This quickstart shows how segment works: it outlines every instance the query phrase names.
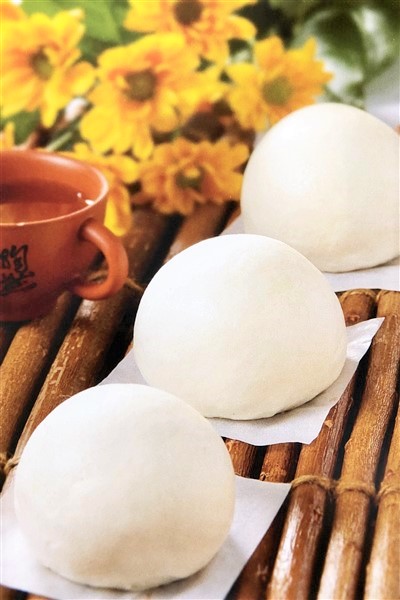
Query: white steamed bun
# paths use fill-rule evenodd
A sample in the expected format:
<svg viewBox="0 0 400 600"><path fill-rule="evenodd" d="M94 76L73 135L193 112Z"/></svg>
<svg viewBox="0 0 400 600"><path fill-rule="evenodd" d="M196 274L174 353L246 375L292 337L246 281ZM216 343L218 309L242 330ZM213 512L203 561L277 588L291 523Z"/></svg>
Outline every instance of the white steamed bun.
<svg viewBox="0 0 400 600"><path fill-rule="evenodd" d="M305 258L284 243L258 235L237 234L223 236L202 241L176 255L158 271L148 286L140 302L134 329L134 355L142 375L149 384L175 394L187 401L205 416L235 419L251 419L267 417L308 401L330 385L338 376L343 366L346 352L346 335L344 319L339 302L324 276Z"/></svg>
<svg viewBox="0 0 400 600"><path fill-rule="evenodd" d="M399 232L400 213L399 200L399 136L389 126L362 110L348 105L327 103L310 106L291 113L268 131L254 150L245 169L241 197L241 207L245 232L265 235L285 242L299 251L323 271L339 272L366 268L386 262L400 253Z"/></svg>
<svg viewBox="0 0 400 600"><path fill-rule="evenodd" d="M39 561L65 578L87 585L140 590L189 576L206 565L222 545L230 527L234 504L234 475L231 461L223 441L205 419L184 402L165 392L145 386L129 384L100 385L82 392L65 401L47 416L33 433L24 450L16 471L15 490L15 503L18 520Z"/></svg>

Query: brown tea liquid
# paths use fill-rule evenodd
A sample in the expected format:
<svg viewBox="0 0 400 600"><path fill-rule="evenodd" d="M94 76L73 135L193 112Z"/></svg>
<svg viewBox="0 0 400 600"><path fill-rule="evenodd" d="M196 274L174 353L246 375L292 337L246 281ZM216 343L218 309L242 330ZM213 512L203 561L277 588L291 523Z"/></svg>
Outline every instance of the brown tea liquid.
<svg viewBox="0 0 400 600"><path fill-rule="evenodd" d="M0 223L22 223L52 219L75 212L93 203L93 200L86 199L80 191L63 183L48 181L33 180L29 181L4 183L0 185Z"/></svg>

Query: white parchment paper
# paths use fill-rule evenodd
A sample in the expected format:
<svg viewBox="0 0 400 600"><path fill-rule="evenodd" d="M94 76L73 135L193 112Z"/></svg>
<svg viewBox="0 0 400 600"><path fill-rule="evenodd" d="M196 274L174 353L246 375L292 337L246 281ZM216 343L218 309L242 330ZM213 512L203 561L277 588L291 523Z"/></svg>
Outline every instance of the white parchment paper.
<svg viewBox="0 0 400 600"><path fill-rule="evenodd" d="M400 291L400 256L387 263L376 267L341 273L323 273L330 283L335 292L340 292L353 289L365 288L368 289L382 289L394 291ZM244 233L243 221L241 216L238 216L220 235Z"/></svg>
<svg viewBox="0 0 400 600"><path fill-rule="evenodd" d="M236 499L234 519L227 539L218 553L205 569L191 577L144 594L89 587L70 582L37 563L17 523L13 505L13 484L8 485L1 499L1 537L0 570L2 585L58 600L82 600L89 599L98 600L150 598L154 600L180 599L191 600L214 600L223 599L269 527L289 492L290 484L270 483L236 477Z"/></svg>
<svg viewBox="0 0 400 600"><path fill-rule="evenodd" d="M346 361L343 369L337 380L327 389L311 401L299 407L266 419L261 419L244 421L224 419L209 419L221 436L237 439L255 445L267 445L285 442L292 442L311 443L317 436L330 409L340 398L356 370L360 360L367 351L374 336L383 322L384 318L376 318L348 327L347 332L348 341ZM133 352L131 350L110 374L100 383L137 383L146 384L135 361Z"/></svg>

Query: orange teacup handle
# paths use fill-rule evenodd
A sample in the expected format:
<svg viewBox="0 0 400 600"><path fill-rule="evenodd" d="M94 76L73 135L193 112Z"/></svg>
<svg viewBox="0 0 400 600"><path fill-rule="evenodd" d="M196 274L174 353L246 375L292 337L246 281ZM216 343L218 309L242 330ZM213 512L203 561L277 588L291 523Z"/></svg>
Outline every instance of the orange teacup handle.
<svg viewBox="0 0 400 600"><path fill-rule="evenodd" d="M88 300L97 300L104 299L111 296L120 290L124 284L128 275L128 258L125 250L120 240L109 230L97 220L90 218L82 226L79 233L79 237L97 246L104 256L108 265L108 273L106 279L100 283L78 283L74 284L69 288L72 292Z"/></svg>

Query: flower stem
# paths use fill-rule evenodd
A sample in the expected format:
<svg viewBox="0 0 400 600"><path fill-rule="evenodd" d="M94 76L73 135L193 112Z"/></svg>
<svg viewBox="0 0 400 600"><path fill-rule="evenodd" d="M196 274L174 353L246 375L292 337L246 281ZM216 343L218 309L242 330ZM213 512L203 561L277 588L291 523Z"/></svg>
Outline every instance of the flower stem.
<svg viewBox="0 0 400 600"><path fill-rule="evenodd" d="M73 135L73 131L69 130L68 130L61 135L57 138L52 141L47 145L46 146L46 150L51 151L56 151L61 149L66 143L70 141Z"/></svg>

